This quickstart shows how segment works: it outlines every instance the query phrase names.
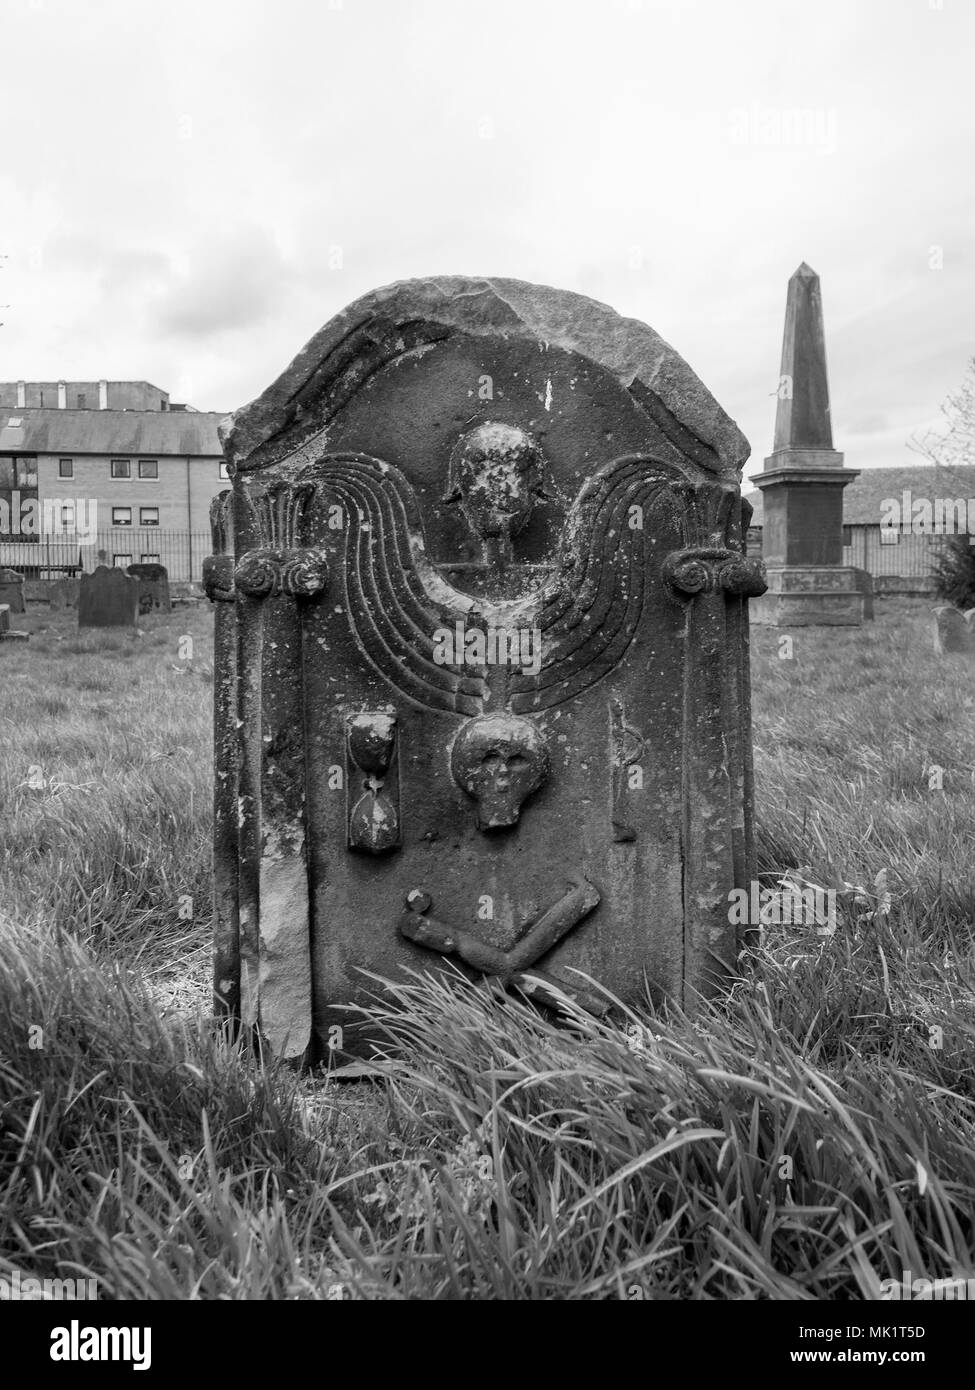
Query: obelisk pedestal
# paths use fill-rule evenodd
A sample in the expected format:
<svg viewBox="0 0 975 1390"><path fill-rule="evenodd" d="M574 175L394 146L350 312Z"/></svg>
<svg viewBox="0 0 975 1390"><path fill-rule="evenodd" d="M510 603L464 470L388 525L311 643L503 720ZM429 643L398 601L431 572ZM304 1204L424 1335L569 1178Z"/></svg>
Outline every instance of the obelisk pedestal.
<svg viewBox="0 0 975 1390"><path fill-rule="evenodd" d="M843 488L860 473L843 467L843 454L833 449L819 277L803 262L789 281L773 453L764 460L764 472L753 480L763 494L763 553L769 590L750 604L751 622L774 626L861 625L865 602L853 567L842 565Z"/></svg>

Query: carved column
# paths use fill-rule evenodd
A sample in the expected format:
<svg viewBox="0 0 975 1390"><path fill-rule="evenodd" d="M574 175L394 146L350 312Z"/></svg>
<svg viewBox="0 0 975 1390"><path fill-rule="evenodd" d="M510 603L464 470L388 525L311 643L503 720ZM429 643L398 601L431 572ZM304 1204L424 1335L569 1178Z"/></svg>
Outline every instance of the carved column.
<svg viewBox="0 0 975 1390"><path fill-rule="evenodd" d="M214 554L203 561L203 585L214 607L214 775L213 830L214 1004L218 1016L238 1017L240 1002L240 955L238 885L238 795L236 718L237 642L233 546L232 495L228 489L214 498L209 511Z"/></svg>
<svg viewBox="0 0 975 1390"><path fill-rule="evenodd" d="M749 775L742 726L747 696L739 646L747 598L765 592L763 563L748 559L729 543L729 521L738 496L735 489L708 486L693 490L687 514L686 536L692 543L665 558L662 574L676 596L688 605L685 632L685 696L683 742L685 763L684 878L685 927L684 978L700 982L706 991L735 969L738 943L736 928L730 924L730 891L745 886L752 869L745 833L742 798Z"/></svg>
<svg viewBox="0 0 975 1390"><path fill-rule="evenodd" d="M745 576L752 574L754 582L751 586L746 580L740 593L728 592L728 643L729 659L737 676L734 687L737 697L737 752L736 763L740 777L740 788L736 801L740 820L741 864L739 869L736 854L736 877L743 887L755 877L754 830L754 787L751 724L750 645L749 631L750 617L749 597L760 597L768 582L762 566L749 568L746 557L748 529L752 513L752 506L742 498L732 503L733 546L746 561Z"/></svg>
<svg viewBox="0 0 975 1390"><path fill-rule="evenodd" d="M237 629L237 761L238 803L239 1009L241 1026L247 1031L256 1027L258 1015L258 932L259 910L261 748L260 735L261 659L262 626L261 601L235 586ZM235 553L246 553L258 545L260 536L256 514L243 493L236 489L233 500Z"/></svg>
<svg viewBox="0 0 975 1390"><path fill-rule="evenodd" d="M277 482L261 493L244 494L254 546L239 555L234 578L241 598L242 653L259 674L259 684L242 679L240 714L244 751L242 763L242 818L250 818L249 840L260 851L257 883L247 882L246 924L241 901L242 1017L256 1024L275 1055L299 1059L308 1049L312 1028L310 922L305 803L305 736L301 601L322 593L328 581L324 551L299 545L305 510L314 492L313 485ZM259 746L255 748L253 733L259 728Z"/></svg>

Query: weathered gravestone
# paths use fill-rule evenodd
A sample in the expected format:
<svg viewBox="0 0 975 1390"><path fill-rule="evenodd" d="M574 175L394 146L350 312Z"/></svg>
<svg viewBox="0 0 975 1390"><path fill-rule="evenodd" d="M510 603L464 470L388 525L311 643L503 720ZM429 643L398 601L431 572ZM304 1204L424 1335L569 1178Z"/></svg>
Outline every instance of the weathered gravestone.
<svg viewBox="0 0 975 1390"><path fill-rule="evenodd" d="M11 613L24 613L26 609L23 593L24 580L23 576L13 569L5 568L0 568L0 604L6 605Z"/></svg>
<svg viewBox="0 0 975 1390"><path fill-rule="evenodd" d="M5 604L0 605L0 641L21 640L29 640L29 634L25 631L11 630L9 623L9 606Z"/></svg>
<svg viewBox="0 0 975 1390"><path fill-rule="evenodd" d="M958 653L975 656L975 607L964 612L948 604L934 608L934 644L936 652L941 655Z"/></svg>
<svg viewBox="0 0 975 1390"><path fill-rule="evenodd" d="M130 564L125 572L139 580L139 613L146 614L155 610L170 611L171 604L167 569L162 564L146 562Z"/></svg>
<svg viewBox="0 0 975 1390"><path fill-rule="evenodd" d="M100 565L91 573L81 576L78 605L78 627L135 627L138 611L139 581L128 575L120 568L112 568Z"/></svg>
<svg viewBox="0 0 975 1390"><path fill-rule="evenodd" d="M597 1008L599 997L571 972L582 970L628 1001L651 991L688 1003L733 971L738 943L728 896L753 878L747 596L764 591L761 562L744 558L739 478L749 445L685 362L648 327L583 297L514 281L449 278L401 283L365 296L323 328L263 396L235 414L223 437L234 488L214 505L214 554L205 577L216 608L215 989L218 1004L260 1031L274 1052L293 1057L364 1051L368 1035L344 1007L376 990L363 970L390 977L451 962L552 1000L560 989Z"/></svg>
<svg viewBox="0 0 975 1390"><path fill-rule="evenodd" d="M49 587L49 599L52 610L60 610L78 607L80 589L80 580L72 578L62 578L51 583Z"/></svg>

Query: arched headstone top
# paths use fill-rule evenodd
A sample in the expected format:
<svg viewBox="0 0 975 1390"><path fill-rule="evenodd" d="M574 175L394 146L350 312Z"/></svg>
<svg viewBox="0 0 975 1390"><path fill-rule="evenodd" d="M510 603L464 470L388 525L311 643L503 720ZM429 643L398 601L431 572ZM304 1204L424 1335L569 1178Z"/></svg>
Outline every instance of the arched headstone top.
<svg viewBox="0 0 975 1390"><path fill-rule="evenodd" d="M750 450L747 440L682 357L650 327L586 296L516 280L497 278L435 277L399 282L370 292L349 306L319 330L285 370L256 400L236 411L220 429L226 457L232 468L246 473L276 464L311 442L329 444L330 427L350 401L383 369L403 360L420 358L457 337L536 346L541 353L567 354L615 380L647 418L651 436L661 437L684 458L728 481L737 481Z"/></svg>

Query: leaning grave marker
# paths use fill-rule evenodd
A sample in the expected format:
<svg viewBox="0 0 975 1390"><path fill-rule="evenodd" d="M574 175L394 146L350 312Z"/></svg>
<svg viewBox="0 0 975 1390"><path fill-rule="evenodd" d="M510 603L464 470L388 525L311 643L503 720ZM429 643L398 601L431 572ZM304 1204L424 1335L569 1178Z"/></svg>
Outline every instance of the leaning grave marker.
<svg viewBox="0 0 975 1390"><path fill-rule="evenodd" d="M655 994L686 1001L733 970L737 947L728 894L752 878L747 596L764 592L762 563L745 559L739 481L749 445L683 360L649 328L585 297L512 281L445 278L396 284L363 297L323 328L263 396L236 413L221 433L234 486L213 505L214 550L204 580L215 605L215 997L284 1056L323 1056L333 1026L343 1029L342 1051L361 1052L366 1039L346 1008L375 991L363 969L389 977L450 959L464 968L535 988L577 991L582 970L626 1000L642 997L645 976Z"/></svg>

